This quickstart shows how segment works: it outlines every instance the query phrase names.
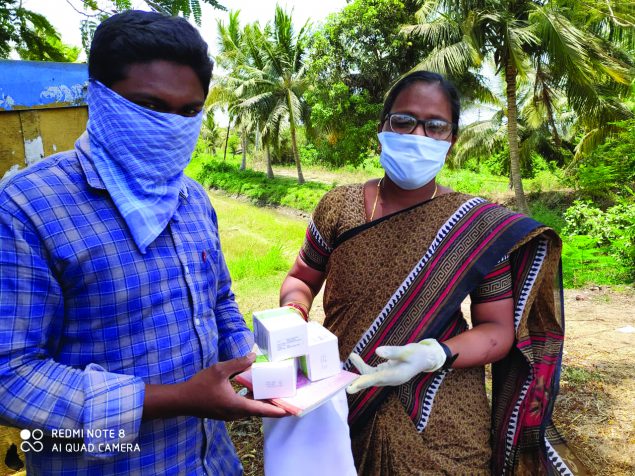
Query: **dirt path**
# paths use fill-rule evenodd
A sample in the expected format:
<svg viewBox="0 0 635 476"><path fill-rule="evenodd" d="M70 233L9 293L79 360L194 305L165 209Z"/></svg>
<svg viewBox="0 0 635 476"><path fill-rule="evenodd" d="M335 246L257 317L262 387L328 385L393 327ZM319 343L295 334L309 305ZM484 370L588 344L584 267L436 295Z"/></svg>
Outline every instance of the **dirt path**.
<svg viewBox="0 0 635 476"><path fill-rule="evenodd" d="M595 287L584 290L566 290L565 295L565 315L567 325L560 394L554 417L555 421L578 455L588 467L592 474L601 475L635 474L635 290L631 288L617 292L607 287Z"/></svg>

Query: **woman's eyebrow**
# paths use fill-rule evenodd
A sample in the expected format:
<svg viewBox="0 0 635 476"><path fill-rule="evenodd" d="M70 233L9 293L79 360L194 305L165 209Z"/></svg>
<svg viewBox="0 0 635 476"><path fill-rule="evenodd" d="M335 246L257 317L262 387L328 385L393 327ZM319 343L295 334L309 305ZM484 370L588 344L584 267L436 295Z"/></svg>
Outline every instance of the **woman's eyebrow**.
<svg viewBox="0 0 635 476"><path fill-rule="evenodd" d="M439 119L448 122L452 122L452 120L437 114L430 114L426 119L422 119L417 115L414 113L407 110L396 110L389 113L392 114L404 114L409 115L417 119L422 120L428 120Z"/></svg>

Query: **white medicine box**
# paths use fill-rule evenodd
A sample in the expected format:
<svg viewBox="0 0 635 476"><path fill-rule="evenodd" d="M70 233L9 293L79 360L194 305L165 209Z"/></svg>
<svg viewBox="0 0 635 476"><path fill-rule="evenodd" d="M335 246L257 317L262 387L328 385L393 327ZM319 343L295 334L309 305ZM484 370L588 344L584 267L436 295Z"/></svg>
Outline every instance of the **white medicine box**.
<svg viewBox="0 0 635 476"><path fill-rule="evenodd" d="M255 312L253 314L253 324L256 343L268 360L273 362L301 356L306 354L308 349L307 323L300 317L296 311L289 307L283 307Z"/></svg>
<svg viewBox="0 0 635 476"><path fill-rule="evenodd" d="M305 356L300 357L300 365L303 372L309 380L313 381L320 380L335 375L341 371L341 367L338 346L338 340L336 336L317 322L310 322L307 324L308 338L308 350Z"/></svg>
<svg viewBox="0 0 635 476"><path fill-rule="evenodd" d="M295 358L288 359L280 361L270 362L264 355L258 357L251 367L252 379L252 390L254 399L265 399L286 397L290 397L296 395L297 375L297 366Z"/></svg>

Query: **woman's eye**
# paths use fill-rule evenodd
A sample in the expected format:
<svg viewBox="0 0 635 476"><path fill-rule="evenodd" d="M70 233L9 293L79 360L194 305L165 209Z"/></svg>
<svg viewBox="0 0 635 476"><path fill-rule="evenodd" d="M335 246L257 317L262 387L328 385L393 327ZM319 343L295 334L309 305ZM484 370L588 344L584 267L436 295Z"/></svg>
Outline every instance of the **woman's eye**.
<svg viewBox="0 0 635 476"><path fill-rule="evenodd" d="M447 123L443 121L428 121L426 125L426 126L429 131L442 132L446 132L451 126Z"/></svg>

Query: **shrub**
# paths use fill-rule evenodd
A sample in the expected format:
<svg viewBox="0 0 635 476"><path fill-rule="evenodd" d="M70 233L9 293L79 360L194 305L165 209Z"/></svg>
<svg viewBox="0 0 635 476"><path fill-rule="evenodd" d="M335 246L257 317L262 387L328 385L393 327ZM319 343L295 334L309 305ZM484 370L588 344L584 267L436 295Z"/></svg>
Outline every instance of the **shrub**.
<svg viewBox="0 0 635 476"><path fill-rule="evenodd" d="M268 179L265 173L253 171L249 169L239 170L238 165L227 162L220 162L209 158L200 168L196 179L205 186L220 189L232 194L242 195L261 205L279 205L291 207L306 212L311 212L325 193L332 188L332 185L314 182L307 182L302 185L298 184L296 179L290 178L280 178Z"/></svg>
<svg viewBox="0 0 635 476"><path fill-rule="evenodd" d="M609 138L601 145L588 154L583 156L571 170L570 179L577 188L588 195L594 197L603 197L618 194L624 190L624 185L632 188L635 182L635 119L628 120L613 124L620 131L614 136Z"/></svg>
<svg viewBox="0 0 635 476"><path fill-rule="evenodd" d="M608 208L605 212L598 208L589 201L585 200L576 200L572 206L564 212L564 217L566 224L563 230L564 233L570 235L589 235L595 237L600 245L607 245L619 239L627 238L635 226L635 208L630 204L623 202Z"/></svg>
<svg viewBox="0 0 635 476"><path fill-rule="evenodd" d="M623 201L603 211L588 201L578 200L564 213L565 226L562 231L565 236L565 248L562 255L570 260L568 265L573 273L576 269L579 275L589 276L590 281L599 284L598 279L606 279L608 284L631 282L635 276L635 209L631 203Z"/></svg>
<svg viewBox="0 0 635 476"><path fill-rule="evenodd" d="M632 268L627 266L611 253L611 248L607 246L599 246L596 238L586 235L563 236L563 249L562 254L564 287L569 288L575 288L590 284L620 284L633 282Z"/></svg>

